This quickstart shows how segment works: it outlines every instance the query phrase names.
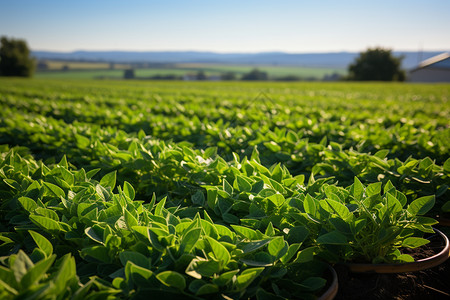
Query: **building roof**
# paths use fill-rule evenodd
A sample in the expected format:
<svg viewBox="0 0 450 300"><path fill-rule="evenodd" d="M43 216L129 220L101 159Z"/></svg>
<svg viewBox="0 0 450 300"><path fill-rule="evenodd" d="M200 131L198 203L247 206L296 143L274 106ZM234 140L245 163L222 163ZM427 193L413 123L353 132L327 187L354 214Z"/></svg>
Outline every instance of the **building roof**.
<svg viewBox="0 0 450 300"><path fill-rule="evenodd" d="M424 68L429 67L443 69L450 69L450 52L446 52L435 56L425 60L420 63L413 71Z"/></svg>

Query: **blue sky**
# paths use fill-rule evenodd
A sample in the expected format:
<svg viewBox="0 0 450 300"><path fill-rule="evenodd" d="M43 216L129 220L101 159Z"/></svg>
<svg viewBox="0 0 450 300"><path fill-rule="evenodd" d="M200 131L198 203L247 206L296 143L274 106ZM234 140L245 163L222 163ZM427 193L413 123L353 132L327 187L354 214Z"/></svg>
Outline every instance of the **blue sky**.
<svg viewBox="0 0 450 300"><path fill-rule="evenodd" d="M361 51L369 47L380 46L398 50L450 50L450 0L407 1L387 0L372 1L326 0L316 1L260 0L256 1L176 0L112 0L108 1L96 0L60 1L36 0L0 0L0 35L25 39L33 50L71 51L76 50L134 50L138 51L157 50L193 50L223 52L259 52L264 51L311 52Z"/></svg>

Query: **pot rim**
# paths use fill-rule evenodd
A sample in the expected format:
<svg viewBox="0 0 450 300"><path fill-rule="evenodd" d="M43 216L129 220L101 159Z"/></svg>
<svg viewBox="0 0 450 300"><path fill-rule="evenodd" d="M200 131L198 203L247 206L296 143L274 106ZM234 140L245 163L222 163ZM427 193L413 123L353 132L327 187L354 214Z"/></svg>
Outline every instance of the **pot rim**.
<svg viewBox="0 0 450 300"><path fill-rule="evenodd" d="M334 268L330 265L328 265L328 269L332 276L331 284L327 290L317 299L320 300L330 300L334 299L337 294L338 290L338 277L336 272Z"/></svg>
<svg viewBox="0 0 450 300"><path fill-rule="evenodd" d="M444 239L445 245L443 249L438 253L430 257L418 260L414 262L401 263L379 264L357 263L343 263L351 272L358 273L396 273L413 272L428 269L440 265L448 259L450 255L450 246L448 237L438 229L434 228L432 229Z"/></svg>

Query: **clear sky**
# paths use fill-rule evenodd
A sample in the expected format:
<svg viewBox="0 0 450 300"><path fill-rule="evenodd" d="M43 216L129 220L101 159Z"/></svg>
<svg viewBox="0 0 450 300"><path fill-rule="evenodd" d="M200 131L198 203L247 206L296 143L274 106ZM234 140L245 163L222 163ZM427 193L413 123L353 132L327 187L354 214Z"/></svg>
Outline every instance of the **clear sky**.
<svg viewBox="0 0 450 300"><path fill-rule="evenodd" d="M0 35L25 39L33 50L71 51L76 50L124 50L139 51L162 50L193 50L223 52L259 52L264 51L311 52L361 51L369 47L380 46L398 50L450 50L450 0L411 0L407 1L389 0L368 1L332 0L308 1L296 0L184 0L112 0L108 1L98 0L0 0Z"/></svg>

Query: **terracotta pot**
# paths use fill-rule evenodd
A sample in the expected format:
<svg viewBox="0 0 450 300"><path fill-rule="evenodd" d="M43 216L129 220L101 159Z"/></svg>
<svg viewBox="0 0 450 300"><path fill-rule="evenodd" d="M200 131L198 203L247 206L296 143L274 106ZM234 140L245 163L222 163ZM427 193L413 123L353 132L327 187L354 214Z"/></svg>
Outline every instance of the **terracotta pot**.
<svg viewBox="0 0 450 300"><path fill-rule="evenodd" d="M336 272L333 267L329 266L328 269L328 271L331 276L331 284L324 294L323 294L317 299L320 300L330 300L334 299L337 294L338 290L338 277Z"/></svg>
<svg viewBox="0 0 450 300"><path fill-rule="evenodd" d="M350 272L359 273L394 273L413 272L428 269L440 265L448 259L450 255L450 249L449 240L446 235L437 229L433 228L436 233L444 240L444 247L439 253L427 258L418 260L414 262L407 263L389 264L371 264L349 263L343 264L348 268Z"/></svg>

